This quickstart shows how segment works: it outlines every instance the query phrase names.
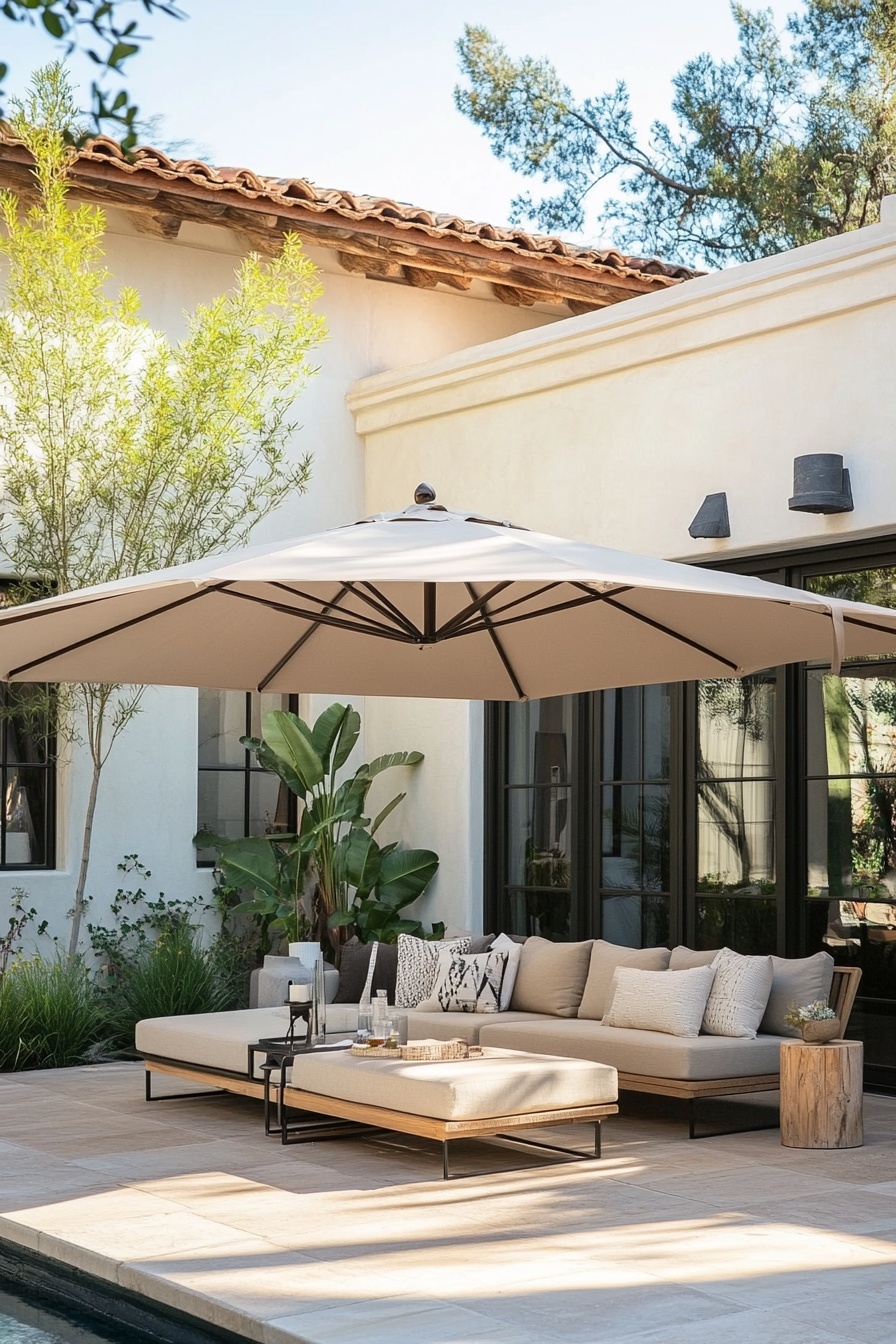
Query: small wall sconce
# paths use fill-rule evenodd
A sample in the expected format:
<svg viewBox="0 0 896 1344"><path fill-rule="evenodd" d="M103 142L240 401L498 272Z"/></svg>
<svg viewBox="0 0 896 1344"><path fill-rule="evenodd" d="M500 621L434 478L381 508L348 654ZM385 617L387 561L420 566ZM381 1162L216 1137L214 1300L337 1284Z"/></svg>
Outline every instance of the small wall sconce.
<svg viewBox="0 0 896 1344"><path fill-rule="evenodd" d="M726 492L708 494L688 528L689 535L693 538L723 538L731 535Z"/></svg>
<svg viewBox="0 0 896 1344"><path fill-rule="evenodd" d="M843 457L839 454L811 454L794 458L794 493L788 504L789 510L821 514L832 514L853 511L854 506L848 469L843 468Z"/></svg>

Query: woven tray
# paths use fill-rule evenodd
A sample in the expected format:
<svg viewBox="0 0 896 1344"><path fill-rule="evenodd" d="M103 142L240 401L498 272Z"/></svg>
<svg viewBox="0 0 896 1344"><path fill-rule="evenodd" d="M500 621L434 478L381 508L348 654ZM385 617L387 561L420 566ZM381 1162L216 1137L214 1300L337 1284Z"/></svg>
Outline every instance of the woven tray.
<svg viewBox="0 0 896 1344"><path fill-rule="evenodd" d="M366 1058L389 1058L396 1059L401 1058L401 1047L371 1046L365 1044L355 1043L350 1048L350 1054L357 1057Z"/></svg>
<svg viewBox="0 0 896 1344"><path fill-rule="evenodd" d="M355 1044L350 1047L350 1054L359 1058L378 1058L401 1059L417 1062L433 1062L481 1058L484 1052L480 1046L472 1046L461 1040L438 1041L434 1040L423 1040L396 1047Z"/></svg>

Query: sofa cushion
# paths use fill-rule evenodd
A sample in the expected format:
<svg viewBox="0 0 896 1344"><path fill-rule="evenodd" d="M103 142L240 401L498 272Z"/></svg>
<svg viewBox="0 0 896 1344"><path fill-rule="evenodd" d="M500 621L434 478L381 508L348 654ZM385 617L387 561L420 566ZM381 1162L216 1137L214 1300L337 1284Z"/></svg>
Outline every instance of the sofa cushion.
<svg viewBox="0 0 896 1344"><path fill-rule="evenodd" d="M630 967L618 967L614 974L611 1000L603 1019L607 1026L647 1030L685 1037L696 1037L699 1033L715 973L712 967L695 968L672 975L667 971L653 972Z"/></svg>
<svg viewBox="0 0 896 1344"><path fill-rule="evenodd" d="M515 1010L548 1014L552 1016L570 1018L575 1016L581 1001L590 961L592 942L555 943L537 936L528 938L522 946L519 966L510 1006Z"/></svg>
<svg viewBox="0 0 896 1344"><path fill-rule="evenodd" d="M711 965L720 949L702 950L696 950L683 945L677 945L670 953L669 969L674 971L702 966Z"/></svg>
<svg viewBox="0 0 896 1344"><path fill-rule="evenodd" d="M508 953L504 951L485 952L477 955L459 952L451 947L440 950L432 993L416 1007L425 1011L431 1008L442 1012L495 1013L500 1011L502 989L508 962Z"/></svg>
<svg viewBox="0 0 896 1344"><path fill-rule="evenodd" d="M356 936L342 947L339 975L339 984L334 1003L358 1004L360 1000L367 978L372 951L376 946L376 956L371 986L372 997L381 989L386 990L388 1002L394 1005L396 988L398 951L396 944L375 943L363 944Z"/></svg>
<svg viewBox="0 0 896 1344"><path fill-rule="evenodd" d="M784 1017L791 1005L802 1006L819 1000L828 1001L831 987L834 965L833 957L822 951L811 956L799 959L772 957L773 979L767 1006L760 1025L759 1031L799 1038L800 1030L784 1022Z"/></svg>
<svg viewBox="0 0 896 1344"><path fill-rule="evenodd" d="M767 1004L773 976L772 960L770 956L743 956L724 947L717 954L712 964L715 974L703 1018L702 1031L712 1035L750 1038L755 1037Z"/></svg>
<svg viewBox="0 0 896 1344"><path fill-rule="evenodd" d="M578 1058L522 1054L499 1048L480 1059L457 1061L421 1062L386 1059L359 1060L346 1052L304 1055L297 1060L291 1072L293 1086L319 1094L443 1120L470 1120L616 1102L617 1094L616 1069Z"/></svg>
<svg viewBox="0 0 896 1344"><path fill-rule="evenodd" d="M470 944L470 936L440 941L427 941L412 935L400 934L398 938L398 955L395 1003L397 1007L413 1007L430 996L435 978L439 952L442 948L451 947L460 952L468 952Z"/></svg>
<svg viewBox="0 0 896 1344"><path fill-rule="evenodd" d="M137 1023L135 1035L136 1048L139 1053L245 1075L248 1069L248 1046L262 1038L282 1037L288 1028L290 1011L285 1007L238 1010L147 1019Z"/></svg>
<svg viewBox="0 0 896 1344"><path fill-rule="evenodd" d="M778 1073L781 1037L761 1035L754 1039L708 1036L685 1038L656 1032L612 1027L586 1018L560 1022L548 1019L512 1022L499 1015L483 1023L480 1033L480 1043L526 1051L561 1054L611 1064L621 1072L651 1077L690 1081L723 1078L736 1078Z"/></svg>
<svg viewBox="0 0 896 1344"><path fill-rule="evenodd" d="M613 975L618 966L628 966L651 971L661 971L668 968L670 953L666 947L660 947L636 949L597 939L592 946L589 968L577 1016L581 1018L598 1019L603 1017L608 1005Z"/></svg>

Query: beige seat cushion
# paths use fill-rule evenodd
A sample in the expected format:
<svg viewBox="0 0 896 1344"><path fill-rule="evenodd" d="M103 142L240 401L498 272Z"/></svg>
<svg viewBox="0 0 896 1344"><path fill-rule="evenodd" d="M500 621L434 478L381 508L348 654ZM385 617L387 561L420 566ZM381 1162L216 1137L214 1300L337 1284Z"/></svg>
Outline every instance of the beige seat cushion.
<svg viewBox="0 0 896 1344"><path fill-rule="evenodd" d="M266 1037L282 1037L288 1028L289 1014L287 1007L236 1010L224 1012L145 1019L137 1024L135 1038L138 1053L229 1072L246 1074L248 1066L248 1045Z"/></svg>
<svg viewBox="0 0 896 1344"><path fill-rule="evenodd" d="M581 1002L578 1009L578 1017L599 1020L603 1017L609 1004L610 992L614 971L621 966L653 971L664 971L669 967L670 951L664 947L636 949L615 944L599 938L594 942L591 952L589 969Z"/></svg>
<svg viewBox="0 0 896 1344"><path fill-rule="evenodd" d="M542 1019L544 1015L510 1011L499 1013L448 1013L423 1011L419 1008L405 1012L408 1019L408 1036L409 1040L432 1038L443 1040L459 1038L471 1044L478 1044L482 1026L499 1018L501 1022L524 1022Z"/></svg>
<svg viewBox="0 0 896 1344"><path fill-rule="evenodd" d="M492 1020L480 1030L481 1044L520 1050L563 1053L572 1057L596 1060L614 1066L619 1072L690 1081L723 1078L747 1077L778 1072L781 1037L759 1036L755 1039L708 1036L688 1038L672 1036L657 1032L605 1026L599 1022L580 1019L561 1023L544 1021L510 1024Z"/></svg>
<svg viewBox="0 0 896 1344"><path fill-rule="evenodd" d="M592 941L569 943L555 943L533 935L523 945L511 1002L512 1010L569 1018L575 1017L581 1002L590 963Z"/></svg>
<svg viewBox="0 0 896 1344"><path fill-rule="evenodd" d="M332 1054L308 1054L297 1059L291 1071L292 1086L322 1095L442 1120L470 1120L611 1103L617 1100L617 1076L614 1068L580 1059L520 1053L499 1048L478 1059L464 1061L416 1062L387 1059L371 1060L355 1058L346 1051Z"/></svg>

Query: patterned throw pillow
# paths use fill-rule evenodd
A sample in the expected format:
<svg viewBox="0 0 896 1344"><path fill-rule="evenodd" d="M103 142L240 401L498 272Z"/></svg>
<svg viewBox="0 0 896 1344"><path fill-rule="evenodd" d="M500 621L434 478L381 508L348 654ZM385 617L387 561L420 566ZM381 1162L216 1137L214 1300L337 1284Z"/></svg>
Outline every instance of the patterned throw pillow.
<svg viewBox="0 0 896 1344"><path fill-rule="evenodd" d="M435 979L431 995L418 1005L418 1010L449 1012L494 1013L501 1011L502 987L507 970L509 957L506 951L465 954L453 948L445 948L439 954Z"/></svg>
<svg viewBox="0 0 896 1344"><path fill-rule="evenodd" d="M753 1039L755 1037L767 1005L773 979L772 960L770 956L744 956L724 947L716 955L712 963L715 975L703 1018L702 1030L710 1035Z"/></svg>
<svg viewBox="0 0 896 1344"><path fill-rule="evenodd" d="M400 934L398 938L398 963L395 1002L396 1007L415 1008L422 1000L430 997L435 979L439 953L444 948L452 948L459 952L468 952L470 943L470 937L438 942L426 941L411 935Z"/></svg>

